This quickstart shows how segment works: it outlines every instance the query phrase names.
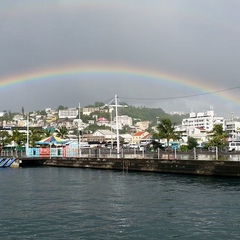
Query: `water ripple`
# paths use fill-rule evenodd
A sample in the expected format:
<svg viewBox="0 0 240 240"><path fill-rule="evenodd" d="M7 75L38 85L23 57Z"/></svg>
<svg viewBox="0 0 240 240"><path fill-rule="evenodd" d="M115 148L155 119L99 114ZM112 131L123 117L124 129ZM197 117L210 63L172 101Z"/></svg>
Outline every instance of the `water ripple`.
<svg viewBox="0 0 240 240"><path fill-rule="evenodd" d="M114 171L106 171L85 169L53 168L44 168L8 169L1 171L0 179L1 183L0 234L3 239L94 239L180 239L239 239L240 214L239 201L240 179L223 179L207 177L143 173L125 173Z"/></svg>

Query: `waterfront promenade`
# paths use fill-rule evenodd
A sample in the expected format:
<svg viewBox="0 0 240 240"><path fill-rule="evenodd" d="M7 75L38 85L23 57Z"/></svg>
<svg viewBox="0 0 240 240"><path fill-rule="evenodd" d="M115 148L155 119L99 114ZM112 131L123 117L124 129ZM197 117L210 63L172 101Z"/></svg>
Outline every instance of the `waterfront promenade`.
<svg viewBox="0 0 240 240"><path fill-rule="evenodd" d="M63 167L86 168L109 170L134 171L154 172L159 173L189 174L198 175L221 176L240 177L240 154L237 152L233 153L225 152L217 152L201 151L184 153L176 152L143 152L131 150L132 151L123 151L118 154L114 151L110 151L109 149L82 149L79 156L66 157L54 154L39 157L29 156L22 152L18 153L17 157L20 167L41 166ZM58 151L61 155L61 151Z"/></svg>
<svg viewBox="0 0 240 240"><path fill-rule="evenodd" d="M21 157L25 157L27 156L34 159L39 157L48 158L119 158L123 159L127 158L136 159L167 159L190 160L209 160L232 161L240 161L240 152L217 151L217 152L210 151L198 149L199 150L193 150L186 152L175 151L173 150L169 152L160 150L155 152L147 151L141 151L134 149L123 149L117 154L116 149L98 148L82 148L81 151L76 150L75 152L71 151L67 152L62 148L53 148L49 151L45 151L47 152L43 154L34 154L37 152L35 149L31 149L27 155L25 151L19 151L17 152L12 150L10 151L5 151L5 150L1 152L0 157L15 157L13 156Z"/></svg>
<svg viewBox="0 0 240 240"><path fill-rule="evenodd" d="M35 158L21 157L19 161L20 161L20 167L39 166L63 167L78 168L86 168L107 170L134 171L162 173L183 174L199 175L210 176L233 177L240 177L240 161L224 160L226 161L216 160L209 160L191 159L187 160L179 159L173 159L139 158L120 158L92 157L70 158Z"/></svg>

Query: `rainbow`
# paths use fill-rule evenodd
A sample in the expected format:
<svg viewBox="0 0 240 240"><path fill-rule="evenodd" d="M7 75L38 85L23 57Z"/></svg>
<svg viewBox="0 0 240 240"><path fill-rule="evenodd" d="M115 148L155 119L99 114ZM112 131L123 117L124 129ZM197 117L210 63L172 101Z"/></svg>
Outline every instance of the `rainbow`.
<svg viewBox="0 0 240 240"><path fill-rule="evenodd" d="M21 73L10 76L0 77L0 89L6 89L12 86L17 86L18 84L30 82L38 82L46 80L55 81L68 77L91 76L97 77L101 75L104 76L117 76L138 79L140 81L156 81L164 83L171 83L196 91L192 94L199 93L203 93L216 92L215 95L226 100L234 103L238 105L240 101L238 96L230 93L229 91L221 91L208 83L204 83L200 80L177 75L154 69L146 69L134 66L114 65L109 64L103 65L91 63L89 64L78 64L59 66L55 68L48 68L31 71L25 73ZM151 17L153 12L157 14L159 10L168 14L172 14L176 13L181 16L193 18L209 25L209 22L216 23L211 16L204 13L193 12L180 9L174 10L172 6L162 5L158 9L154 5L150 5L147 1L144 3L137 0L131 0L131 4L129 0L77 0L67 0L65 1L60 1L56 6L51 2L43 4L39 2L37 3L29 3L25 4L21 3L17 3L13 6L8 3L0 10L0 20L6 16L12 18L25 17L29 14L38 12L42 13L54 11L65 11L66 13L76 9L78 10L83 8L93 10L100 8L108 9L109 8L113 8L117 9L121 6L123 10L129 7L133 10L141 11ZM220 25L230 29L230 27L223 21ZM78 81L82 81L80 77Z"/></svg>
<svg viewBox="0 0 240 240"><path fill-rule="evenodd" d="M33 72L29 72L22 74L13 75L0 78L0 89L4 89L15 86L18 86L19 84L31 82L53 81L58 81L62 79L66 79L72 77L78 81L82 81L81 76L90 76L96 79L100 76L116 77L128 78L128 80L132 78L137 79L137 81L142 82L157 81L163 83L174 84L173 88L177 86L182 88L191 89L193 92L193 94L206 94L211 93L216 95L221 98L239 105L240 102L238 97L231 94L227 91L223 91L212 86L208 83L203 83L199 80L194 79L190 79L161 71L159 71L152 69L145 69L138 67L107 65L91 64L87 65L80 64L76 66L63 66L55 68L52 68L37 70Z"/></svg>

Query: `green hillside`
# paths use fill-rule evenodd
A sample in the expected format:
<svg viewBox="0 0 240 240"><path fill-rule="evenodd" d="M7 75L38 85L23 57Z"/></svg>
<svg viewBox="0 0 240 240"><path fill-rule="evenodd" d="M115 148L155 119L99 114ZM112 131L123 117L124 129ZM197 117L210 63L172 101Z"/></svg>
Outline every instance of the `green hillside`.
<svg viewBox="0 0 240 240"><path fill-rule="evenodd" d="M144 106L138 107L137 107L129 105L126 107L119 107L118 110L118 115L126 115L133 118L134 122L137 121L151 121L154 125L157 121L157 117L160 121L163 118L170 118L171 121L179 125L182 121L182 119L188 117L188 114L183 115L173 114L175 115L169 114L167 113L160 108L149 108ZM110 120L110 115L103 113L97 112L90 115L98 114L98 117L105 117ZM96 102L96 103L92 105L88 105L87 107L95 107L104 106L104 103L98 102ZM113 112L113 117L115 114L115 112Z"/></svg>
<svg viewBox="0 0 240 240"><path fill-rule="evenodd" d="M182 119L187 117L189 115L180 115L176 114L172 115L165 112L160 108L155 108L139 107L129 106L126 108L119 108L119 115L128 115L128 116L133 118L134 119L139 119L142 121L146 121L157 122L157 117L160 121L163 118L170 118L172 122L179 123L179 125L182 121Z"/></svg>

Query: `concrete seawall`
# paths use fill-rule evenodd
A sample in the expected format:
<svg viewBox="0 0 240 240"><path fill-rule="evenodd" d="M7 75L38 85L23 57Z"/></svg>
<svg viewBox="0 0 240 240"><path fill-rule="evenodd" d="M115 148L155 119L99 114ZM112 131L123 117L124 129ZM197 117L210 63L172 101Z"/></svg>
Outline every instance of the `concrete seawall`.
<svg viewBox="0 0 240 240"><path fill-rule="evenodd" d="M31 166L43 166L64 167L68 167L85 168L113 170L132 171L138 171L153 172L164 173L187 174L204 175L213 176L240 177L240 162L236 161L218 161L196 160L181 160L153 159L136 159L128 158L130 159L104 158L91 158L62 159L58 158L48 159L34 159L22 158L20 166L24 167Z"/></svg>

